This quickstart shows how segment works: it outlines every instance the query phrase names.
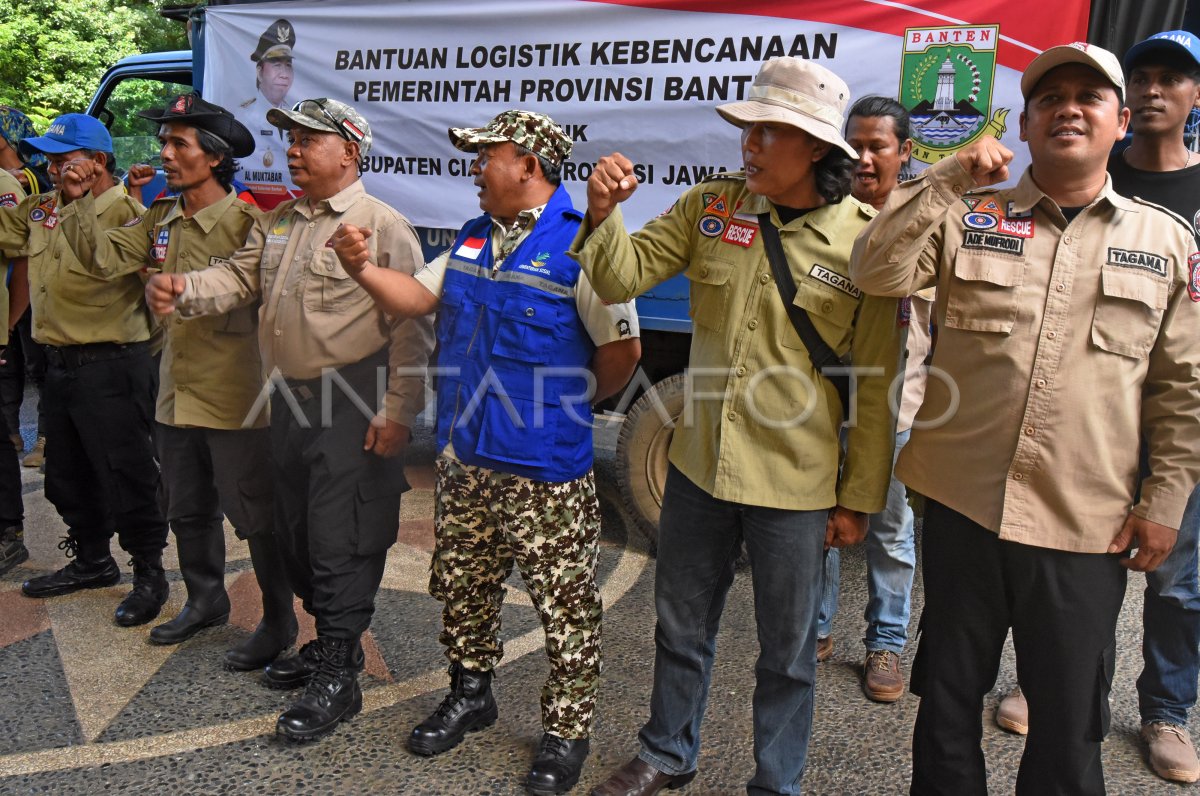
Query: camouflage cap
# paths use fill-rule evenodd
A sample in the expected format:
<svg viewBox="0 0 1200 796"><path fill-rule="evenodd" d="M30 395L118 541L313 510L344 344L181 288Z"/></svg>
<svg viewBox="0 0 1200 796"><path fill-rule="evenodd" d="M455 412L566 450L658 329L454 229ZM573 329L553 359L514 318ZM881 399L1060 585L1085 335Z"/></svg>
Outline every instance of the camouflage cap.
<svg viewBox="0 0 1200 796"><path fill-rule="evenodd" d="M275 127L285 130L298 126L321 132L333 133L345 139L359 143L361 157L366 157L372 145L372 134L368 122L357 110L345 103L327 98L304 99L294 105L291 110L272 108L266 114L267 121Z"/></svg>
<svg viewBox="0 0 1200 796"><path fill-rule="evenodd" d="M448 132L450 140L457 149L466 152L476 152L480 145L511 141L557 165L569 157L572 150L572 141L562 128L546 115L524 110L508 110L499 114L483 128L450 128Z"/></svg>
<svg viewBox="0 0 1200 796"><path fill-rule="evenodd" d="M37 136L37 132L31 120L20 110L7 106L0 106L0 136L16 151L21 140ZM26 162L36 166L45 166L48 162L47 157L34 151Z"/></svg>

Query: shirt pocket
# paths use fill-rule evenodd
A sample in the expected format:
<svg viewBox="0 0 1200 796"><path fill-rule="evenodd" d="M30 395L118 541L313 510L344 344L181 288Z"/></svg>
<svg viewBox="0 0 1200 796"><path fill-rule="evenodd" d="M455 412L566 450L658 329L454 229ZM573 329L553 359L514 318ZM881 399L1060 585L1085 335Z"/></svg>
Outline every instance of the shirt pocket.
<svg viewBox="0 0 1200 796"><path fill-rule="evenodd" d="M545 364L557 324L557 311L553 303L523 296L512 296L504 299L491 352L493 356L530 364Z"/></svg>
<svg viewBox="0 0 1200 796"><path fill-rule="evenodd" d="M685 276L691 281L689 314L695 325L714 331L719 331L722 327L729 303L729 298L732 287L728 284L734 267L734 263L712 257L708 257L692 264L685 272Z"/></svg>
<svg viewBox="0 0 1200 796"><path fill-rule="evenodd" d="M304 305L307 310L322 312L336 311L344 308L366 294L343 268L334 251L323 249L314 253L308 264L308 277L304 292Z"/></svg>
<svg viewBox="0 0 1200 796"><path fill-rule="evenodd" d="M953 264L953 277L948 291L945 318L946 327L970 331L1010 334L1014 326L1018 310L1017 289L1023 282L1025 263L1023 259L1010 259L983 254L960 251Z"/></svg>
<svg viewBox="0 0 1200 796"><path fill-rule="evenodd" d="M1106 265L1101 268L1101 290L1097 298L1091 333L1092 342L1099 348L1108 352L1138 359L1146 358L1156 339L1168 300L1168 282L1127 268Z"/></svg>
<svg viewBox="0 0 1200 796"><path fill-rule="evenodd" d="M802 278L797 285L797 292L793 303L808 314L819 334L830 346L836 348L850 333L859 301L855 297L812 284L808 279ZM782 325L781 344L790 349L807 350L788 314L786 322ZM771 287L777 293L777 287L772 282ZM831 331L826 325L834 327ZM781 296L778 301L782 303Z"/></svg>

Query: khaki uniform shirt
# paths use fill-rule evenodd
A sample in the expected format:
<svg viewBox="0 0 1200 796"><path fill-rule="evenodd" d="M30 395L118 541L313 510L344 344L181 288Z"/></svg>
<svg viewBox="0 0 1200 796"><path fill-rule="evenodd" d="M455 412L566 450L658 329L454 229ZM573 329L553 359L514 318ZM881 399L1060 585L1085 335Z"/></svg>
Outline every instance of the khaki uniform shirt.
<svg viewBox="0 0 1200 796"><path fill-rule="evenodd" d="M243 306L221 315L186 320L178 313L165 320L166 338L161 364L156 420L167 425L225 429L266 426L268 415L254 407L264 384L256 334L257 307ZM110 279L145 270L185 273L223 262L243 245L251 225L262 213L230 192L223 199L185 218L181 198L173 197L156 200L138 221L105 231L99 224L91 194L65 207L60 221L64 235L76 254L96 274Z"/></svg>
<svg viewBox="0 0 1200 796"><path fill-rule="evenodd" d="M877 512L883 507L890 476L895 426L887 391L898 370L902 340L896 300L865 297L846 277L851 243L875 211L852 198L818 208L784 226L768 200L747 191L743 175L735 174L696 186L683 195L673 208L632 235L625 232L619 208L595 230L582 227L570 253L579 260L600 297L623 302L682 271L690 281L690 310L693 326L689 371L693 391L673 436L668 458L691 481L716 498L744 504L792 510L817 510L839 505L862 512ZM755 216L768 211L778 229L798 290L795 303L808 311L818 332L841 356L852 351L855 367L878 367L878 375L858 379L857 421L849 430L849 450L838 481L840 409L836 388L816 373L774 283Z"/></svg>
<svg viewBox="0 0 1200 796"><path fill-rule="evenodd" d="M897 433L912 429L914 418L924 396L928 367L925 362L932 348L931 332L930 328L935 291L931 289L909 297L910 306L904 375L897 426Z"/></svg>
<svg viewBox="0 0 1200 796"><path fill-rule="evenodd" d="M956 158L948 158L894 191L886 207L857 240L851 274L864 291L899 296L936 283L939 341L925 395L911 439L899 457L896 475L906 484L1014 542L1075 552L1105 553L1131 508L1136 515L1176 528L1200 472L1200 292L1189 298L1189 256L1196 246L1189 229L1176 218L1149 204L1116 195L1108 181L1099 196L1070 223L1026 173L1015 188L964 194L972 181ZM1144 430L1153 474L1143 483L1140 502L1133 507L1140 439Z"/></svg>
<svg viewBox="0 0 1200 796"><path fill-rule="evenodd" d="M25 198L26 194L19 181L6 170L0 169L0 208L14 208ZM9 330L16 324L9 316L9 305L8 280L0 280L0 332L0 345L7 345L9 341ZM12 260L21 256L21 246L2 252L8 266Z"/></svg>
<svg viewBox="0 0 1200 796"><path fill-rule="evenodd" d="M432 316L407 320L385 316L367 292L344 271L333 249L326 244L342 222L371 229L370 262L412 274L422 265L422 254L414 229L400 213L366 193L359 180L332 197L313 203L304 198L283 203L255 220L244 246L226 261L187 275L187 287L175 304L183 317L224 313L260 298L259 340L264 369L270 374L276 368L285 378L306 380L321 377L323 369L341 367L361 361L388 345L390 370L384 408L388 419L410 426L424 405L424 372L433 343Z"/></svg>
<svg viewBox="0 0 1200 796"><path fill-rule="evenodd" d="M33 338L40 343L56 346L109 342L131 343L150 340L152 319L145 303L143 280L134 272L111 280L90 273L76 256L61 233L57 191L28 197L15 208L0 208L0 248L23 250L28 259ZM122 186L116 185L95 198L95 207L100 227L105 229L118 227L142 214L142 206L126 195Z"/></svg>

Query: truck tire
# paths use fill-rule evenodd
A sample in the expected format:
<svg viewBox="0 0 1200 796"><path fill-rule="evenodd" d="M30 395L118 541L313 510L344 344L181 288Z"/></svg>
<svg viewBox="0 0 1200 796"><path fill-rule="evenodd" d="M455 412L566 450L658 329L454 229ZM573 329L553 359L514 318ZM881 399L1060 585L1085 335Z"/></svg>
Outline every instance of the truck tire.
<svg viewBox="0 0 1200 796"><path fill-rule="evenodd" d="M647 541L651 551L656 551L659 519L668 465L667 454L676 422L683 412L686 386L685 374L675 374L657 383L631 406L619 431L616 452L618 485L624 506Z"/></svg>

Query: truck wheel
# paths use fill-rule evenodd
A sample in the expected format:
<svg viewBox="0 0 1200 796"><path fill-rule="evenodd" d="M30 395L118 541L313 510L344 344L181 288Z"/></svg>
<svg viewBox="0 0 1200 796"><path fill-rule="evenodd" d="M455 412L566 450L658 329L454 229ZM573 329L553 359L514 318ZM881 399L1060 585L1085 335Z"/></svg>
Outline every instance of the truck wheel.
<svg viewBox="0 0 1200 796"><path fill-rule="evenodd" d="M624 505L647 540L651 551L656 551L659 519L668 466L668 450L673 434L675 423L683 412L686 384L684 374L675 374L657 383L631 406L619 432L616 451L618 484Z"/></svg>

